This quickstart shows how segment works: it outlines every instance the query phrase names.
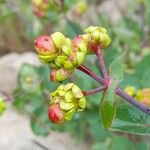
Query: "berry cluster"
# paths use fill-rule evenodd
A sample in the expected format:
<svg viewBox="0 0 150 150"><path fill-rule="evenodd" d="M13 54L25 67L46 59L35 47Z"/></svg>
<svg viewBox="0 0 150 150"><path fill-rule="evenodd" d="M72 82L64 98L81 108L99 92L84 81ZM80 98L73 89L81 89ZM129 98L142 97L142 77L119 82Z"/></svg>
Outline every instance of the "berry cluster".
<svg viewBox="0 0 150 150"><path fill-rule="evenodd" d="M38 53L38 57L41 62L48 65L49 66L51 70L50 77L51 81L58 82L64 81L66 79L73 73L75 69L79 67L83 62L87 54L94 54L95 52L95 48L99 46L102 48L104 48L110 44L111 40L107 34L106 29L102 27L99 27L91 26L85 29L85 33L81 35L78 35L72 40L66 37L61 33L60 32L56 32L50 35L51 36L45 35L43 35L39 37L34 41L34 45L35 49ZM69 83L66 85L60 85L57 90L53 92L50 94L51 100L50 105L48 111L49 120L54 123L61 123L65 121L70 120L73 115L76 111L81 111L85 109L86 105L86 100L83 93L78 86L74 85L74 83Z"/></svg>
<svg viewBox="0 0 150 150"><path fill-rule="evenodd" d="M136 91L133 87L128 87L123 91L119 88L119 84L122 80L122 71L120 67L116 69L116 63L121 63L120 60L123 56L117 58L110 66L110 71L108 75L107 70L104 62L103 55L103 48L107 47L111 42L111 40L107 33L106 29L102 27L90 26L84 30L84 34L78 35L72 40L66 37L60 32L56 32L50 35L44 35L37 38L34 43L35 50L38 52L38 57L41 62L48 65L51 71L50 76L51 81L56 82L61 82L67 79L73 73L76 68L82 71L101 84L102 86L91 90L82 92L80 88L73 83L69 83L65 85L60 85L55 92L50 93L50 97L51 101L49 105L48 112L48 116L50 121L57 124L63 123L70 120L77 111L83 111L86 107L86 100L85 96L91 95L101 91L103 91L103 95L100 107L101 107L100 111L103 124L106 130L110 127L115 116L116 107L115 106L115 94L119 95L128 102L135 106L144 112L150 115L150 108L143 104L139 103L143 99L144 104L147 104L147 100L149 96L149 90L145 89L145 90ZM102 78L90 70L82 64L85 58L89 54L95 54L99 65L99 68L102 73ZM134 98L137 98L137 102Z"/></svg>
<svg viewBox="0 0 150 150"><path fill-rule="evenodd" d="M84 110L86 106L86 100L80 88L73 83L69 83L65 85L60 85L57 89L57 90L51 93L50 94L51 100L48 113L49 119L54 123L62 123L71 119L75 112Z"/></svg>
<svg viewBox="0 0 150 150"><path fill-rule="evenodd" d="M111 41L109 37L106 32L106 29L101 27L96 27L92 26L85 29L85 34L76 36L73 40L70 39L65 37L62 33L58 32L53 33L51 36L45 35L39 37L34 41L35 48L39 55L38 56L41 62L44 63L48 64L51 69L51 74L50 76L52 81L56 82L57 81L62 81L66 79L74 72L75 68L76 68L82 64L87 54L93 53L95 47L99 46L99 45L103 48L109 45Z"/></svg>

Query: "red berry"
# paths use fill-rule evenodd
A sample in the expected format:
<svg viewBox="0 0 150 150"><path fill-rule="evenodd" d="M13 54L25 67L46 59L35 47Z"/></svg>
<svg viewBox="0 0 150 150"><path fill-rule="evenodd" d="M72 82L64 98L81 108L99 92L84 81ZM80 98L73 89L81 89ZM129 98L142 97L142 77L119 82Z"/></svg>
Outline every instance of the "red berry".
<svg viewBox="0 0 150 150"><path fill-rule="evenodd" d="M43 35L39 37L34 41L34 46L36 51L40 54L43 55L47 55L55 53L55 47L53 41L51 37L47 35Z"/></svg>
<svg viewBox="0 0 150 150"><path fill-rule="evenodd" d="M58 104L53 104L55 105L51 105L48 109L48 117L51 122L57 124L63 123L64 121L64 116L65 114L61 109Z"/></svg>

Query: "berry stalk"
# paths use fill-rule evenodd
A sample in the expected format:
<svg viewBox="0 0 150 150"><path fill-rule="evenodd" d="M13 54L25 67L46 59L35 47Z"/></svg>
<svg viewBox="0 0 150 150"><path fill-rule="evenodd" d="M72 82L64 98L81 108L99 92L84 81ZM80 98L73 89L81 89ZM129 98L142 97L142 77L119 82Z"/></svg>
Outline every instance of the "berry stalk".
<svg viewBox="0 0 150 150"><path fill-rule="evenodd" d="M149 115L150 115L150 108L145 106L146 105L144 105L140 103L132 97L130 96L119 88L116 89L116 94L123 98L125 100L139 109Z"/></svg>
<svg viewBox="0 0 150 150"><path fill-rule="evenodd" d="M86 91L81 92L85 95L83 96L86 96L91 95L97 93L106 89L107 89L107 86L103 85L105 86L98 87L94 89Z"/></svg>
<svg viewBox="0 0 150 150"><path fill-rule="evenodd" d="M105 66L103 54L102 50L101 50L99 46L96 52L96 54L99 66L102 73L103 77L107 79L108 77L107 70Z"/></svg>
<svg viewBox="0 0 150 150"><path fill-rule="evenodd" d="M77 68L80 70L85 73L92 78L97 81L101 84L105 84L105 80L102 78L98 76L90 70L85 66L83 65L81 65Z"/></svg>

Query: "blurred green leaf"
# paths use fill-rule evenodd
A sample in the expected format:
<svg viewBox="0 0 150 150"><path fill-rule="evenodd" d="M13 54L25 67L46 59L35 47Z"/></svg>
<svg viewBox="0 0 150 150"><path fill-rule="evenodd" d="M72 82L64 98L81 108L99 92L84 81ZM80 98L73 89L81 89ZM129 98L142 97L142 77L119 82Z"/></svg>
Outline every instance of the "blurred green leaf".
<svg viewBox="0 0 150 150"><path fill-rule="evenodd" d="M135 74L140 80L142 77L144 72L149 69L150 63L150 55L145 56L136 66L135 69Z"/></svg>
<svg viewBox="0 0 150 150"><path fill-rule="evenodd" d="M111 150L121 150L119 149L124 150L132 150L133 149L133 145L131 141L128 141L130 140L125 137L121 136L113 136L112 139L111 146L112 144Z"/></svg>
<svg viewBox="0 0 150 150"><path fill-rule="evenodd" d="M105 131L102 126L103 125L99 124L98 114L96 117L96 115L94 116L93 117L88 119L88 121L90 125L90 131L93 137L99 140L100 139L105 139L107 137L108 133L106 132Z"/></svg>
<svg viewBox="0 0 150 150"><path fill-rule="evenodd" d="M109 71L110 77L111 78L115 80L119 83L123 81L124 77L123 64L124 59L125 55L125 53L123 53L123 54L116 58L110 65Z"/></svg>
<svg viewBox="0 0 150 150"><path fill-rule="evenodd" d="M110 150L109 145L109 143L107 141L107 140L103 142L98 142L93 144L91 148L91 150L101 150L99 149L106 150Z"/></svg>
<svg viewBox="0 0 150 150"><path fill-rule="evenodd" d="M49 68L42 65L43 66L38 67L38 73L40 77L40 79L42 82L42 88L45 89L52 91L57 88L56 87L57 85L59 85L50 81L50 72Z"/></svg>
<svg viewBox="0 0 150 150"><path fill-rule="evenodd" d="M143 72L143 74L142 78L141 83L144 88L150 88L150 68L146 70Z"/></svg>
<svg viewBox="0 0 150 150"><path fill-rule="evenodd" d="M65 31L64 31L66 36L70 38L72 38L79 34L82 34L82 30L79 24L73 22L68 19L66 19L66 24Z"/></svg>
<svg viewBox="0 0 150 150"><path fill-rule="evenodd" d="M18 83L19 87L21 87L25 92L30 93L34 93L39 91L40 89L40 85L41 83L40 78L38 74L37 69L33 66L29 64L23 64L20 69L18 75Z"/></svg>
<svg viewBox="0 0 150 150"><path fill-rule="evenodd" d="M114 131L119 131L126 132L134 134L145 135L150 135L150 116L141 111L134 107L130 105L120 105L117 107L116 116L116 117L112 125L111 130Z"/></svg>
<svg viewBox="0 0 150 150"><path fill-rule="evenodd" d="M133 74L125 74L124 76L124 80L121 84L120 86L124 89L125 87L130 85L136 87L138 90L140 87L140 80Z"/></svg>
<svg viewBox="0 0 150 150"><path fill-rule="evenodd" d="M135 150L149 150L148 143L145 141L143 140L139 142L135 145Z"/></svg>
<svg viewBox="0 0 150 150"><path fill-rule="evenodd" d="M116 87L118 84L118 83L114 81L110 83L108 88L106 88L108 89L104 91L102 97L100 104L100 117L102 121L102 123L104 127L106 130L109 129L115 117L116 110L115 99L115 91Z"/></svg>
<svg viewBox="0 0 150 150"><path fill-rule="evenodd" d="M30 121L31 119L31 127L33 131L36 135L40 135L45 136L49 134L49 125L50 123L48 121L46 110L45 112L42 107L37 109L32 113L28 111L31 116Z"/></svg>

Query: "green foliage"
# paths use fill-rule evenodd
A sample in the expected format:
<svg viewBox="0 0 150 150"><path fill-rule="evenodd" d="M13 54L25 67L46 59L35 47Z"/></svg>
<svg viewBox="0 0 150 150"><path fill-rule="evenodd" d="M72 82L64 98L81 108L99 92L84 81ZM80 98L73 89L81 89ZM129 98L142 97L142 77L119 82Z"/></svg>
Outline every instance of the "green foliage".
<svg viewBox="0 0 150 150"><path fill-rule="evenodd" d="M138 63L135 68L135 71L136 71L136 75L138 78L142 78L143 74L145 73L145 71L147 71L149 69L150 55L147 55ZM142 70L144 70L142 71ZM144 72L143 71L144 71Z"/></svg>
<svg viewBox="0 0 150 150"><path fill-rule="evenodd" d="M123 64L125 55L125 53L115 59L110 65L109 71L110 75L110 78L118 82L118 84L122 82L124 78Z"/></svg>
<svg viewBox="0 0 150 150"><path fill-rule="evenodd" d="M101 142L96 142L98 143L93 144L91 150L98 150L102 149L107 150L121 150L119 149L126 150L131 150L133 148L133 144L126 138L121 136L113 136L110 138L106 138L105 141Z"/></svg>
<svg viewBox="0 0 150 150"><path fill-rule="evenodd" d="M118 105L116 113L116 118L114 122L113 121L112 130L115 131L121 131L131 133L133 134L148 135L150 134L150 127L149 129L150 123L150 119L149 115L147 115L136 108L132 107L134 106L126 105Z"/></svg>
<svg viewBox="0 0 150 150"><path fill-rule="evenodd" d="M106 130L108 130L110 127L115 117L116 112L115 97L115 91L116 87L118 84L118 83L112 80L112 82L110 81L111 82L109 86L105 92L104 90L102 97L100 105L100 117L102 120L103 125Z"/></svg>
<svg viewBox="0 0 150 150"><path fill-rule="evenodd" d="M72 38L76 36L78 34L82 34L82 32L81 28L79 24L73 22L66 18L66 22L65 31L65 35L70 38Z"/></svg>

